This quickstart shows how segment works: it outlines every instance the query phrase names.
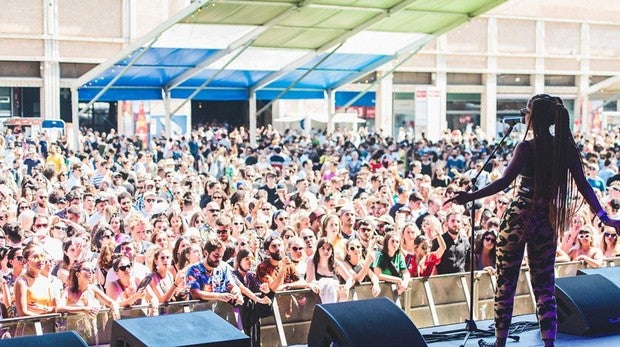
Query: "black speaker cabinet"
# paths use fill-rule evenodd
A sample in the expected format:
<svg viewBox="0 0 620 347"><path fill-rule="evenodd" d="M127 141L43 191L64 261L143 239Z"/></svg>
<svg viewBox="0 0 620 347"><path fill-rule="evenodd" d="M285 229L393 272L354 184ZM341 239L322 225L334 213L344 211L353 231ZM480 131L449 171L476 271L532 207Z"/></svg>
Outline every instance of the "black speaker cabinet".
<svg viewBox="0 0 620 347"><path fill-rule="evenodd" d="M558 330L563 333L575 335L588 335L611 332L620 331L620 288L605 277L599 274L590 274L592 275L561 278L556 279L556 295L558 310Z"/></svg>
<svg viewBox="0 0 620 347"><path fill-rule="evenodd" d="M372 299L319 305L315 308L308 336L308 347L335 346L344 347L383 346L398 347L427 346L421 334L403 310L387 298Z"/></svg>
<svg viewBox="0 0 620 347"><path fill-rule="evenodd" d="M580 269L577 271L577 275L589 275L598 274L606 278L616 285L616 286L620 287L620 266L614 266L612 267L605 267L594 269Z"/></svg>
<svg viewBox="0 0 620 347"><path fill-rule="evenodd" d="M85 341L74 331L70 331L68 332L64 332L40 335L41 336L30 336L18 337L7 339L0 339L0 347L36 347L47 346L54 347L58 346L67 347L88 347Z"/></svg>
<svg viewBox="0 0 620 347"><path fill-rule="evenodd" d="M110 347L163 346L185 346L250 347L250 338L229 323L211 311L201 311L199 312L183 313L150 317L117 320L113 322Z"/></svg>

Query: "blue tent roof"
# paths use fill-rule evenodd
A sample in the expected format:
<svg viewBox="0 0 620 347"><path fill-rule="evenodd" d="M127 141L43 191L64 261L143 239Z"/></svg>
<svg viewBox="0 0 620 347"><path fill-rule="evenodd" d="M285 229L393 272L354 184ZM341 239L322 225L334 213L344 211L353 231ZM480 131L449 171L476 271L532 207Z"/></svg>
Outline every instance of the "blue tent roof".
<svg viewBox="0 0 620 347"><path fill-rule="evenodd" d="M356 1L324 0L315 1L281 0L276 2L265 0L244 1L224 0L216 1L198 0L121 52L78 79L75 85L81 101L100 100L106 101L162 99L165 91L173 98L190 98L198 100L248 100L252 92L261 100L286 99L324 98L326 93L365 76L382 65L418 50L432 37L443 33L506 0L388 0ZM375 95L358 100L356 104L368 105ZM341 100L345 94L340 94L336 101Z"/></svg>

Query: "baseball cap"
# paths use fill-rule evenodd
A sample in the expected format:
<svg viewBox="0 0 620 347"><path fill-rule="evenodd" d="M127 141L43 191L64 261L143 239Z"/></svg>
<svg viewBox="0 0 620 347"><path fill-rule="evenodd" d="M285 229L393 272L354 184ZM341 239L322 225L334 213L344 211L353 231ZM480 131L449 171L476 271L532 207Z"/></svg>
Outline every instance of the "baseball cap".
<svg viewBox="0 0 620 347"><path fill-rule="evenodd" d="M316 210L312 212L311 212L309 216L309 222L312 223L318 219L319 219L325 215L326 214L322 211L320 210Z"/></svg>

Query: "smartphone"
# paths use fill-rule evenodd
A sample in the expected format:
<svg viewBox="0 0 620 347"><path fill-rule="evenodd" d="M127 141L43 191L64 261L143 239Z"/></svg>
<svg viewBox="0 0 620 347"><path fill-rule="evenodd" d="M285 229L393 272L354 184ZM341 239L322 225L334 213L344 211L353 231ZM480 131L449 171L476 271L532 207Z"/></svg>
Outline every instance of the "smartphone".
<svg viewBox="0 0 620 347"><path fill-rule="evenodd" d="M152 274L149 274L140 282L137 289L139 290L144 288L149 285L152 280Z"/></svg>

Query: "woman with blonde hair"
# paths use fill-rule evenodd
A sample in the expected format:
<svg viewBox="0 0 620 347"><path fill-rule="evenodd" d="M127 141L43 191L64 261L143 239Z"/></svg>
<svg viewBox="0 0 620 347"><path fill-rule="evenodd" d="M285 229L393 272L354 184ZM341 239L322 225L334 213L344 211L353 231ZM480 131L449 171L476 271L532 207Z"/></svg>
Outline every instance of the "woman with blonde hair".
<svg viewBox="0 0 620 347"><path fill-rule="evenodd" d="M593 232L593 227L586 225L581 227L578 233L578 241L569 254L571 261L580 261L582 264L587 265L592 268L597 268L602 265L604 257L600 248L596 247Z"/></svg>
<svg viewBox="0 0 620 347"><path fill-rule="evenodd" d="M601 247L603 254L604 258L607 259L614 258L620 255L620 248L618 244L618 233L614 228L605 226L601 229L603 230L602 237Z"/></svg>
<svg viewBox="0 0 620 347"><path fill-rule="evenodd" d="M336 259L342 261L344 258L346 253L345 250L345 242L341 233L341 222L339 217L335 214L328 214L323 218L319 234L319 237L326 237L333 246Z"/></svg>

